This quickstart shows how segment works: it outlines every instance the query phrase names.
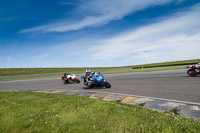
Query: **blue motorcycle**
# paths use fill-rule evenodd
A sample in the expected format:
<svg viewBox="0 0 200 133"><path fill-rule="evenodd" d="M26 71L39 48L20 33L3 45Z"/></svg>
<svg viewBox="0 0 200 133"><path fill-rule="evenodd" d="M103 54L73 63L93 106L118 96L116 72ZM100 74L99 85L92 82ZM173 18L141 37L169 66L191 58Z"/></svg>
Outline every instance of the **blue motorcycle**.
<svg viewBox="0 0 200 133"><path fill-rule="evenodd" d="M104 75L100 73L96 72L96 73L89 76L81 76L81 80L84 79L84 85L88 86L89 88L98 87L102 87L111 88L111 84L107 81L104 79Z"/></svg>

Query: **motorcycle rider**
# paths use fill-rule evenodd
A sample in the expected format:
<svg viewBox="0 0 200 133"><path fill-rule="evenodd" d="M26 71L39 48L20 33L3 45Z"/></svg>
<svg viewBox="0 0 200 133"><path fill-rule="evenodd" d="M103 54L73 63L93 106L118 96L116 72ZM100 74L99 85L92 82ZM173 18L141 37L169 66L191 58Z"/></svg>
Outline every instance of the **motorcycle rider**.
<svg viewBox="0 0 200 133"><path fill-rule="evenodd" d="M62 80L67 79L71 79L75 78L75 75L70 73L66 73L66 72L62 75L61 79L62 77Z"/></svg>
<svg viewBox="0 0 200 133"><path fill-rule="evenodd" d="M196 72L200 72L200 63L197 64L193 67L197 68L195 70Z"/></svg>
<svg viewBox="0 0 200 133"><path fill-rule="evenodd" d="M85 73L86 72L84 75L84 83L87 83L89 81L91 76L92 76L92 73L90 69L86 69Z"/></svg>
<svg viewBox="0 0 200 133"><path fill-rule="evenodd" d="M66 72L61 76L62 78L63 81L66 77L67 79L67 73Z"/></svg>
<svg viewBox="0 0 200 133"><path fill-rule="evenodd" d="M91 70L90 69L86 69L85 73L86 72L84 75L85 76L90 76L91 74Z"/></svg>

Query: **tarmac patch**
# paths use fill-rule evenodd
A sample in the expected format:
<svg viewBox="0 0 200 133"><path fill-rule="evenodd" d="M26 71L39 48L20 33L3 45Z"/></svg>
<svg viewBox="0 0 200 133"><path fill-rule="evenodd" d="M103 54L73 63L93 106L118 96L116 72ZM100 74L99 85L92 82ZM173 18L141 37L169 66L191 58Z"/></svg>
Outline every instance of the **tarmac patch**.
<svg viewBox="0 0 200 133"><path fill-rule="evenodd" d="M61 91L63 92L59 92L59 94L64 94L73 95L77 95L81 93L77 91Z"/></svg>
<svg viewBox="0 0 200 133"><path fill-rule="evenodd" d="M150 98L136 98L135 100L134 98L133 104L141 105L144 106L142 105L148 102L154 101L154 99Z"/></svg>
<svg viewBox="0 0 200 133"><path fill-rule="evenodd" d="M182 105L180 108L180 110L178 112L179 115L184 117L191 118L198 120L200 120L200 106L192 105Z"/></svg>
<svg viewBox="0 0 200 133"><path fill-rule="evenodd" d="M185 105L181 103L170 102L166 101L157 100L155 101L149 102L144 105L145 108L147 108L160 112L171 111L169 110L179 109L181 105Z"/></svg>
<svg viewBox="0 0 200 133"><path fill-rule="evenodd" d="M77 95L80 96L84 96L88 97L93 94L96 94L96 92L81 92L80 90L80 94Z"/></svg>

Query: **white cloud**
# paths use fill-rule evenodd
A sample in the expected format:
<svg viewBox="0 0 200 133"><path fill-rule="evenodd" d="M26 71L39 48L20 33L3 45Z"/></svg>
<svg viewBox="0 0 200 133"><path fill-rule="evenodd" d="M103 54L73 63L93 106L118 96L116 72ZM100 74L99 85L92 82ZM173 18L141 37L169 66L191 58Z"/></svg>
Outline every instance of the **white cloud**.
<svg viewBox="0 0 200 133"><path fill-rule="evenodd" d="M47 57L53 54L51 53L47 53L39 57L43 58Z"/></svg>
<svg viewBox="0 0 200 133"><path fill-rule="evenodd" d="M177 2L178 4L183 2L187 0L177 0Z"/></svg>
<svg viewBox="0 0 200 133"><path fill-rule="evenodd" d="M41 53L41 55L32 56L31 59L42 59L47 57L53 54L52 52L48 52L46 53ZM31 52L32 52L32 51L31 50Z"/></svg>
<svg viewBox="0 0 200 133"><path fill-rule="evenodd" d="M87 53L84 45L81 44L89 44L91 40L90 38L90 41L82 39L77 40L63 43L59 43L53 44L55 43L49 44L49 46L48 47L44 46L40 46L40 48L32 49L28 51L27 50L27 55L30 55L30 59L34 59L32 60L39 59L48 59L56 57L61 58L63 58L69 60L69 58L73 59L72 57L78 56L82 56L81 57Z"/></svg>
<svg viewBox="0 0 200 133"><path fill-rule="evenodd" d="M200 58L199 50L200 48L200 43L199 45L200 39L200 3L189 10L190 11L178 13L170 17L160 21L156 23L141 27L135 30L130 31L109 39L99 41L99 45L92 48L91 51L96 51L92 56L92 60L111 60L123 58L126 59L133 59L148 60L153 62L157 61L168 60L176 60L196 58Z"/></svg>
<svg viewBox="0 0 200 133"><path fill-rule="evenodd" d="M11 57L7 57L6 60L9 61L11 60Z"/></svg>
<svg viewBox="0 0 200 133"><path fill-rule="evenodd" d="M110 21L122 19L122 18L130 13L133 13L153 6L164 5L174 1L172 0L147 0L149 1L143 0L95 0L91 0L89 1L85 1L80 5L78 14L79 13L85 13L83 12L90 14L81 20L74 21L70 23L69 21L45 25L28 29L21 30L20 33L32 32L32 31L53 32L64 32L68 31L79 30L84 28L97 26L106 24L110 22Z"/></svg>
<svg viewBox="0 0 200 133"><path fill-rule="evenodd" d="M58 2L59 4L64 5L69 5L73 6L77 4L74 2Z"/></svg>

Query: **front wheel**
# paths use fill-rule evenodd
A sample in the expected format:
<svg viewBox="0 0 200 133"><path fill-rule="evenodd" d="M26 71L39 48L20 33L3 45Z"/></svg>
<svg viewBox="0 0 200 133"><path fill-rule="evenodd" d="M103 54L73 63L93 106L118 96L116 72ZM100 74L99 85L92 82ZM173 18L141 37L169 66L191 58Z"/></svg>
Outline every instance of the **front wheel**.
<svg viewBox="0 0 200 133"><path fill-rule="evenodd" d="M80 83L80 80L78 79L75 81L78 83Z"/></svg>
<svg viewBox="0 0 200 133"><path fill-rule="evenodd" d="M189 76L194 77L198 74L193 70L188 70L187 73Z"/></svg>
<svg viewBox="0 0 200 133"><path fill-rule="evenodd" d="M105 83L105 87L107 88L111 88L111 84L107 81Z"/></svg>
<svg viewBox="0 0 200 133"><path fill-rule="evenodd" d="M63 83L66 84L70 83L70 81L68 80L63 80Z"/></svg>

